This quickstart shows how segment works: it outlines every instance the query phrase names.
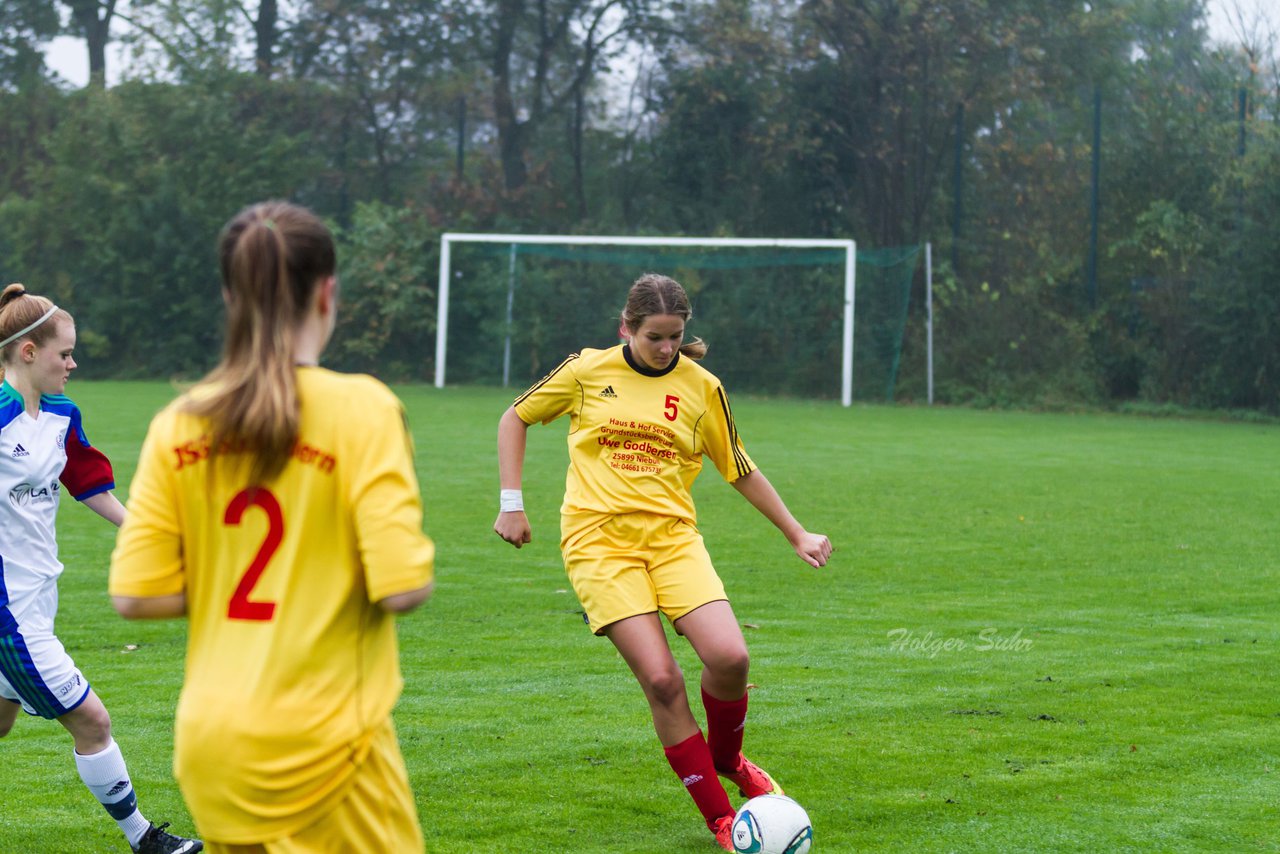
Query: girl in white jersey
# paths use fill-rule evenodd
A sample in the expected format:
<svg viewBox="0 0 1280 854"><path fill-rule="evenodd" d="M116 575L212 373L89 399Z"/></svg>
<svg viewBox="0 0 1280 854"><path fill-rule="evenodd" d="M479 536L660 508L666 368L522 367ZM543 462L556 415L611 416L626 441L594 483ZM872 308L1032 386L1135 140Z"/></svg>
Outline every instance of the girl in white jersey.
<svg viewBox="0 0 1280 854"><path fill-rule="evenodd" d="M61 489L118 527L126 514L113 492L113 472L107 457L87 443L78 407L62 393L75 363L72 354L77 336L71 316L44 297L27 294L22 284L10 284L0 296L0 486L0 502L0 737L11 731L19 711L60 722L74 739L74 759L81 779L124 832L134 852L200 852L201 842L177 837L150 823L140 812L120 749L112 737L109 713L54 634L58 577L62 570L55 537L55 521Z"/></svg>
<svg viewBox="0 0 1280 854"><path fill-rule="evenodd" d="M691 310L684 289L672 278L649 274L633 283L618 331L626 344L575 354L519 398L500 419L498 444L502 494L495 532L518 549L532 538L520 491L528 426L570 415L570 463L562 512L561 547L568 573L593 631L612 640L639 682L650 705L654 726L671 768L686 787L720 845L730 851L733 808L716 775L727 778L746 797L783 792L778 783L741 753L747 706L748 654L744 638L699 534L690 489L706 456L748 501L783 532L799 557L814 567L824 566L833 550L827 536L808 532L797 522L742 446L720 381L695 362L707 351L701 340L683 341ZM701 696L707 719L706 739L691 711L682 674L667 643L659 612L691 643L703 664Z"/></svg>

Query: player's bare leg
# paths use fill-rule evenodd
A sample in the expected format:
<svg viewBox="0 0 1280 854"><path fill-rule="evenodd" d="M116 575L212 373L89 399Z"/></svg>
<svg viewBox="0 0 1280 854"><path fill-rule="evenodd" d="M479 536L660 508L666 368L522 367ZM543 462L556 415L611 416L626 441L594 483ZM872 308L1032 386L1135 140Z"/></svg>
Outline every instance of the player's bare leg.
<svg viewBox="0 0 1280 854"><path fill-rule="evenodd" d="M112 742L110 717L104 705L91 688L84 700L78 707L56 719L73 737L76 752L83 756L96 754L108 748Z"/></svg>
<svg viewBox="0 0 1280 854"><path fill-rule="evenodd" d="M720 600L706 604L676 621L676 628L688 638L704 666L701 680L703 704L707 715L707 738L717 773L735 784L744 797L753 797L766 793L783 794L783 789L765 771L742 755L742 747L748 704L747 689L749 669L749 656L745 640L731 606L727 601Z"/></svg>
<svg viewBox="0 0 1280 854"><path fill-rule="evenodd" d="M605 628L604 633L620 652L640 684L652 711L654 726L662 746L669 747L684 741L699 730L689 705L682 671L672 654L659 618L655 612L621 620Z"/></svg>
<svg viewBox="0 0 1280 854"><path fill-rule="evenodd" d="M74 709L57 719L71 734L75 743L75 761L82 781L120 827L134 851L161 854L193 854L203 849L202 843L168 834L164 829L167 825L153 826L138 809L136 796L121 752L111 735L111 720L106 708L91 688L84 701Z"/></svg>
<svg viewBox="0 0 1280 854"><path fill-rule="evenodd" d="M654 726L669 763L690 794L707 824L719 841L721 828L730 824L734 811L717 777L711 753L689 706L683 675L668 646L664 630L657 614L651 613L625 619L606 627L605 633L619 651L641 685L652 711Z"/></svg>
<svg viewBox="0 0 1280 854"><path fill-rule="evenodd" d="M736 701L745 695L748 678L750 661L746 643L730 603L722 599L704 605L681 617L675 624L677 630L687 638L702 662L704 667L701 678L702 689L716 698L725 701Z"/></svg>
<svg viewBox="0 0 1280 854"><path fill-rule="evenodd" d="M10 732L16 721L17 716L21 708L20 704L6 700L0 700L0 738L2 738Z"/></svg>

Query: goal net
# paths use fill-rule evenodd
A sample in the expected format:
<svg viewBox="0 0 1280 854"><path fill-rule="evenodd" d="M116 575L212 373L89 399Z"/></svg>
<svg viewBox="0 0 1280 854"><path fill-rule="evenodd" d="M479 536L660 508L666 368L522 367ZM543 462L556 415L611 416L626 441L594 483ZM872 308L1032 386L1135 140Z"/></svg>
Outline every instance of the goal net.
<svg viewBox="0 0 1280 854"><path fill-rule="evenodd" d="M690 296L694 317L687 334L707 340L709 351L704 363L732 392L826 398L892 399L917 248L857 252L852 240L796 239L619 237L445 233L441 242L435 383L500 384L523 388L542 377L568 354L589 347L605 348L617 343L618 317L631 281L646 272L660 272L679 280Z"/></svg>

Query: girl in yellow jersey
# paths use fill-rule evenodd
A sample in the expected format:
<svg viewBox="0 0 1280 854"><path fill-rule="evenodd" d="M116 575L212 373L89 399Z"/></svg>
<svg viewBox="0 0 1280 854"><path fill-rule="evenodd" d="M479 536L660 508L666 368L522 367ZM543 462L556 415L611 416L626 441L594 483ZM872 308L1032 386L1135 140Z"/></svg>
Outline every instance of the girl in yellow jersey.
<svg viewBox="0 0 1280 854"><path fill-rule="evenodd" d="M574 355L518 398L500 419L498 440L502 507L493 529L518 549L532 538L520 491L528 426L568 415L570 460L561 520L561 546L567 571L593 631L612 640L639 682L651 707L655 729L671 766L686 787L720 845L730 851L733 808L716 775L729 779L746 798L783 789L741 753L747 706L748 653L742 633L698 531L690 489L705 456L749 502L784 533L797 555L815 568L825 565L833 549L827 537L804 530L747 454L737 434L726 395L717 378L696 363L707 350L700 338L684 344L684 332L692 313L684 289L672 278L649 274L632 284L618 333L627 343ZM658 613L662 612L690 642L702 661L701 694L707 718L706 739L691 711L682 674L667 643Z"/></svg>
<svg viewBox="0 0 1280 854"><path fill-rule="evenodd" d="M370 377L338 374L316 366L335 325L336 290L334 245L328 230L310 211L281 201L246 208L225 227L219 243L227 337L221 364L152 421L131 487L129 514L111 561L110 590L116 608L126 617L187 616L190 622L185 677L175 722L175 773L191 812L211 852L357 852L422 851L424 842L390 714L402 688L393 616L422 604L432 591L434 545L423 533L420 499L402 405L386 387Z"/></svg>

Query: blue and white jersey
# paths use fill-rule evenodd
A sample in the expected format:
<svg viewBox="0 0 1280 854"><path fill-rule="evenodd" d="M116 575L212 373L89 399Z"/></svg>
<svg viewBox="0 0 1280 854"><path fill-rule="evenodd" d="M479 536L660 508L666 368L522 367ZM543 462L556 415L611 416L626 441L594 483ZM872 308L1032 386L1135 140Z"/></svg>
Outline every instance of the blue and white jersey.
<svg viewBox="0 0 1280 854"><path fill-rule="evenodd" d="M90 445L82 427L79 408L63 395L43 395L36 418L26 413L22 396L7 381L0 384L0 634L13 631L35 592L62 572L63 566L58 557L55 524L61 491L64 486L77 501L114 488L112 467L106 456Z"/></svg>

